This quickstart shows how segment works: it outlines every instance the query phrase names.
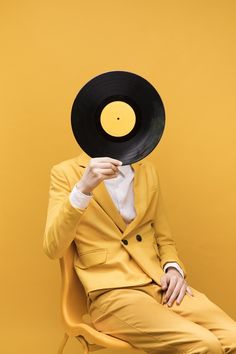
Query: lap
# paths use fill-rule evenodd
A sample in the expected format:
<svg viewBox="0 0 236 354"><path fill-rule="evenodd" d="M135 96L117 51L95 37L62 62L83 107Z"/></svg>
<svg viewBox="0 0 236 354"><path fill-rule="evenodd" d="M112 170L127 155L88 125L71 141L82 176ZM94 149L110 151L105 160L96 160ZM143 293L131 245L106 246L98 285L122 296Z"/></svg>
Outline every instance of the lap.
<svg viewBox="0 0 236 354"><path fill-rule="evenodd" d="M182 353L202 353L211 352L217 354L222 352L222 348L236 354L236 326L234 321L221 309L215 304L204 294L191 287L194 296L186 294L180 305L175 304L170 307L162 304L163 293L159 285L155 284L150 284L145 286L113 289L97 291L89 295L88 308L92 323L97 330L118 338L128 342L137 348L142 349L149 353L155 353L159 352L170 353L177 350Z"/></svg>
<svg viewBox="0 0 236 354"><path fill-rule="evenodd" d="M163 305L162 301L163 295L162 289L159 285L154 283L139 287L124 288L112 289L107 291L103 291L97 297L91 296L90 313L91 319L94 323L95 327L99 327L102 331L109 327L109 321L112 321L114 326L114 319L121 326L125 323L136 326L141 329L146 329L150 332L154 327L154 331L175 331L177 330L184 331L187 325L188 331L197 330L195 325L199 325L211 330L215 328L217 323L218 328L230 328L235 325L235 321L231 318L218 306L214 303L203 293L191 287L194 297L186 293L180 305L173 304L170 308L167 304Z"/></svg>
<svg viewBox="0 0 236 354"><path fill-rule="evenodd" d="M210 342L211 333L200 326L183 318L174 312L162 305L159 301L159 295L155 296L155 289L150 286L143 288L126 288L110 290L103 293L90 302L89 311L93 325L97 330L129 342L133 345L146 351L157 349L163 352L173 352L173 347L176 342L183 351L197 341L200 343L207 338Z"/></svg>

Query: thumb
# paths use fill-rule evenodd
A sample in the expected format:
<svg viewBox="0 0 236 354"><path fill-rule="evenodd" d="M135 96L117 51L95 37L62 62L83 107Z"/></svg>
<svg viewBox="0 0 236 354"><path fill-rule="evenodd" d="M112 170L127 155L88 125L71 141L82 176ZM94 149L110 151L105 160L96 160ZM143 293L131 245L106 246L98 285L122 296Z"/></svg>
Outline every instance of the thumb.
<svg viewBox="0 0 236 354"><path fill-rule="evenodd" d="M161 284L162 290L166 290L167 286L167 279L165 275L161 278Z"/></svg>

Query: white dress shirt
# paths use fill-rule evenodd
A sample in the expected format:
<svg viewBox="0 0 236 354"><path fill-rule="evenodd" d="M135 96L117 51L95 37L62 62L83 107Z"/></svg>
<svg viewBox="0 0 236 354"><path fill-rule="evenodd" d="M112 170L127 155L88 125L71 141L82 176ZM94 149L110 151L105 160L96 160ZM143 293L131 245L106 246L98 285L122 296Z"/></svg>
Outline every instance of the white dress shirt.
<svg viewBox="0 0 236 354"><path fill-rule="evenodd" d="M116 207L126 223L130 223L136 216L136 212L134 204L133 181L134 175L134 171L130 165L118 166L120 172L115 178L104 180L104 183ZM86 209L93 195L86 195L79 191L75 185L70 194L69 198L72 206L78 208L82 209ZM184 275L182 268L175 262L169 262L164 265L164 270L166 273L167 268L172 267L176 268L183 277Z"/></svg>

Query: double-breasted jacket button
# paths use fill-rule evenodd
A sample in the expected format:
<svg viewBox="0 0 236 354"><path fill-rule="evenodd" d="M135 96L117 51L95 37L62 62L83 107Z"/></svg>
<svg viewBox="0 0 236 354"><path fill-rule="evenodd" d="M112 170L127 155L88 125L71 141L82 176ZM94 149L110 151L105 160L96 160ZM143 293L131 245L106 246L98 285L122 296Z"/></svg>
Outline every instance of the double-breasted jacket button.
<svg viewBox="0 0 236 354"><path fill-rule="evenodd" d="M121 241L126 245L128 245L128 240L124 239Z"/></svg>
<svg viewBox="0 0 236 354"><path fill-rule="evenodd" d="M137 236L136 234L136 240L138 241L142 241L142 236L138 234Z"/></svg>

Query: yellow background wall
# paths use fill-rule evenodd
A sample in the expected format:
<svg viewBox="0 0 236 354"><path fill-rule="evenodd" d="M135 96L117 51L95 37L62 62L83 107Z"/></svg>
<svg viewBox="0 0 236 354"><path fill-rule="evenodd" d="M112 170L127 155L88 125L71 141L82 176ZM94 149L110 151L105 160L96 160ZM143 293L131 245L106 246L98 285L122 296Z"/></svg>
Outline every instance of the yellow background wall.
<svg viewBox="0 0 236 354"><path fill-rule="evenodd" d="M6 354L22 353L27 354L55 353L62 334L59 309L60 289L59 261L52 261L43 254L42 241L48 197L49 172L52 165L66 159L76 156L80 151L73 137L70 126L70 112L72 103L78 91L90 78L108 70L125 70L134 72L144 77L155 85L165 104L167 119L165 133L158 147L149 157L156 163L161 179L170 224L182 259L187 267L189 284L204 292L235 319L236 277L235 253L236 245L235 231L236 177L235 154L236 149L235 90L236 74L235 70L236 54L235 44L236 4L234 0L134 0L105 1L60 0L20 1L2 0L0 20L1 60L1 125L0 134L1 160L0 164L1 188L1 255L0 259L1 279L1 306L0 351ZM81 353L80 344L72 340L64 353Z"/></svg>

